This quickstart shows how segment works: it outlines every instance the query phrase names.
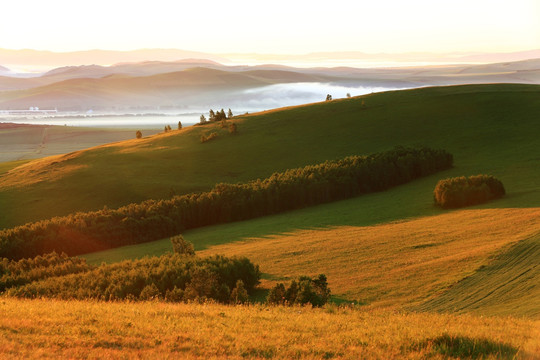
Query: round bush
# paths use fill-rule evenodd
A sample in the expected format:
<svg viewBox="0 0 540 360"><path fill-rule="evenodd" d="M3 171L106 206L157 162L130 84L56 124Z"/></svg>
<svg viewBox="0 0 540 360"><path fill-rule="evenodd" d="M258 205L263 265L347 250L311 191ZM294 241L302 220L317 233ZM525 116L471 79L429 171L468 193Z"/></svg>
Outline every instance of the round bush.
<svg viewBox="0 0 540 360"><path fill-rule="evenodd" d="M451 178L440 180L437 184L434 191L434 199L436 204L444 208L458 208L487 202L493 199L499 198L505 195L505 190L501 181L490 175L475 175L477 176Z"/></svg>

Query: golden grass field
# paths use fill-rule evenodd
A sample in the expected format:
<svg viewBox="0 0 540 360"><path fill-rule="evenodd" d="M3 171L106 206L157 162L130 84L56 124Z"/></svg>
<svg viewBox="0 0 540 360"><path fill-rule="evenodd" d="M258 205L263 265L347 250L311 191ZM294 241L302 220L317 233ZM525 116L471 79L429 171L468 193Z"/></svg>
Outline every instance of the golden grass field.
<svg viewBox="0 0 540 360"><path fill-rule="evenodd" d="M261 271L267 275L262 285L269 288L276 282L294 278L300 275L326 274L333 294L341 298L379 306L397 305L411 307L435 296L490 262L491 258L519 241L540 233L540 207L519 209L489 209L463 210L437 215L379 225L362 227L344 226L323 229L301 230L289 233L214 246L197 253L202 256L218 253L229 256L238 255L245 256L260 265Z"/></svg>
<svg viewBox="0 0 540 360"><path fill-rule="evenodd" d="M540 357L540 322L525 319L480 317L469 315L453 315L422 313L406 313L384 310L329 306L321 309L254 306L230 306L211 304L174 304L159 302L127 303L112 303L76 301L36 300L16 300L2 297L0 301L0 352L2 359L82 358L87 359L212 359L216 358L239 359L328 359L332 358L351 359L439 359L450 358L460 351L472 358L497 359L503 358L532 359Z"/></svg>

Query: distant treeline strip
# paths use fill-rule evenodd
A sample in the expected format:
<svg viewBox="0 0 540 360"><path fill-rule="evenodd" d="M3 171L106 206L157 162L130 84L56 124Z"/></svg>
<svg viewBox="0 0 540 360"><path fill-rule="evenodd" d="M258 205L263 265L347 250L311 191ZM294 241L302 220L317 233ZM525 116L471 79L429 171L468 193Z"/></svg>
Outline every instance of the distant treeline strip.
<svg viewBox="0 0 540 360"><path fill-rule="evenodd" d="M389 151L365 156L354 156L274 174L265 179L260 179L243 184L217 184L211 191L177 196L167 200L150 200L137 204L131 204L115 210L107 209L58 217L0 231L0 257L15 258L32 257L54 251L75 255L126 245L151 241L178 234L184 230L214 224L243 220L348 198L362 194L384 190L451 167L453 160L452 155L443 150L399 147Z"/></svg>

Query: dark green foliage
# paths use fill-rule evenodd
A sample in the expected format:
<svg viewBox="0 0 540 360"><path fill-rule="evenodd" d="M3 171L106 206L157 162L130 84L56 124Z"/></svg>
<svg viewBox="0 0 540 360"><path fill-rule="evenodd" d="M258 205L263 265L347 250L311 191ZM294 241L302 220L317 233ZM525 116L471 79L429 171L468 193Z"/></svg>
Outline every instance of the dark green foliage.
<svg viewBox="0 0 540 360"><path fill-rule="evenodd" d="M332 99L332 95L328 94L327 93L326 100L327 101L331 101Z"/></svg>
<svg viewBox="0 0 540 360"><path fill-rule="evenodd" d="M328 302L330 295L330 289L328 289L327 277L323 274L321 274L315 279L305 276L300 277L297 282L294 279L286 290L284 284L278 283L270 292L267 301L269 304L280 305L301 305L310 304L318 307L322 306Z"/></svg>
<svg viewBox="0 0 540 360"><path fill-rule="evenodd" d="M79 213L28 224L11 229L0 231L0 256L12 258L30 257L55 250L65 252L71 256L119 246L161 239L180 233L184 230L215 224L248 219L348 198L366 193L381 191L436 172L452 166L452 155L444 151L425 148L397 148L391 151L365 156L354 156L274 174L265 179L260 179L243 184L218 184L209 192L181 195L168 200L150 200L137 204L128 205L115 210L105 209L93 212Z"/></svg>
<svg viewBox="0 0 540 360"><path fill-rule="evenodd" d="M170 238L172 244L173 250L175 254L192 256L195 255L194 247L192 243L184 239L182 235L177 235Z"/></svg>
<svg viewBox="0 0 540 360"><path fill-rule="evenodd" d="M444 208L455 208L484 203L493 199L499 198L505 195L505 190L502 182L490 175L478 175L467 177L459 177L440 180L435 187L434 194L435 203Z"/></svg>
<svg viewBox="0 0 540 360"><path fill-rule="evenodd" d="M222 109L218 112L216 112L214 119L214 121L221 121L226 119L227 117L225 113L224 109Z"/></svg>
<svg viewBox="0 0 540 360"><path fill-rule="evenodd" d="M18 261L9 260L5 258L0 259L0 293L9 288L19 286L45 278L78 273L88 271L95 268L87 264L85 259L73 257L68 257L65 253L59 254L54 252L48 254L30 259L22 259Z"/></svg>
<svg viewBox="0 0 540 360"><path fill-rule="evenodd" d="M286 301L286 291L285 287L283 283L279 283L271 289L267 298L267 302L270 304L279 305L284 305Z"/></svg>
<svg viewBox="0 0 540 360"><path fill-rule="evenodd" d="M249 299L249 297L242 280L238 280L235 287L231 292L230 297L230 302L234 304L241 304L246 303Z"/></svg>
<svg viewBox="0 0 540 360"><path fill-rule="evenodd" d="M230 258L219 256L203 258L179 256L175 254L170 254L159 257L155 257L132 260L101 266L85 273L75 274L32 282L20 287L9 289L7 293L12 296L29 298L40 297L48 297L66 299L90 299L115 300L127 299L136 300L147 300L163 298L169 301L198 301L206 299L213 299L225 303L229 302L230 294L230 289L238 288L238 281L243 282L246 293L252 293L260 278L260 269L246 258Z"/></svg>

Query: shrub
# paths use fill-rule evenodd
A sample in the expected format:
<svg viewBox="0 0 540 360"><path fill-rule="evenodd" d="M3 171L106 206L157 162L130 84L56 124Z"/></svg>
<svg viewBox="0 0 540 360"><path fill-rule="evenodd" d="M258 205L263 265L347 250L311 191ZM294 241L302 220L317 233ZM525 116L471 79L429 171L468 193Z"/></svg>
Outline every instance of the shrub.
<svg viewBox="0 0 540 360"><path fill-rule="evenodd" d="M502 182L490 175L475 175L477 176L451 178L440 180L437 184L434 190L434 200L436 204L444 208L456 208L484 203L493 199L499 198L505 195L505 190Z"/></svg>
<svg viewBox="0 0 540 360"><path fill-rule="evenodd" d="M200 139L201 143L204 143L214 139L217 138L218 134L215 132L213 132L208 135L206 135L202 134Z"/></svg>
<svg viewBox="0 0 540 360"><path fill-rule="evenodd" d="M316 280L306 276L299 277L298 281L293 280L287 290L282 283L278 283L270 292L267 301L269 304L280 305L301 305L310 304L313 306L320 307L327 303L330 297L330 289L328 288L327 279L324 274L320 274Z"/></svg>
<svg viewBox="0 0 540 360"><path fill-rule="evenodd" d="M267 301L269 304L280 305L284 305L286 302L286 291L285 287L283 283L279 283L271 289L268 296Z"/></svg>
<svg viewBox="0 0 540 360"><path fill-rule="evenodd" d="M142 132L139 130L137 130L136 133L136 137L137 139L141 139L142 137Z"/></svg>
<svg viewBox="0 0 540 360"><path fill-rule="evenodd" d="M229 126L229 133L232 134L236 134L237 132L237 127L236 123L230 123Z"/></svg>
<svg viewBox="0 0 540 360"><path fill-rule="evenodd" d="M181 130L182 128L182 124L180 120L178 123L178 130Z"/></svg>
<svg viewBox="0 0 540 360"><path fill-rule="evenodd" d="M194 247L192 243L184 239L182 235L177 235L170 238L172 244L173 250L175 254L192 256L195 255Z"/></svg>
<svg viewBox="0 0 540 360"><path fill-rule="evenodd" d="M236 304L242 304L247 302L249 298L243 282L242 280L238 280L234 289L231 291L230 298L231 303Z"/></svg>

